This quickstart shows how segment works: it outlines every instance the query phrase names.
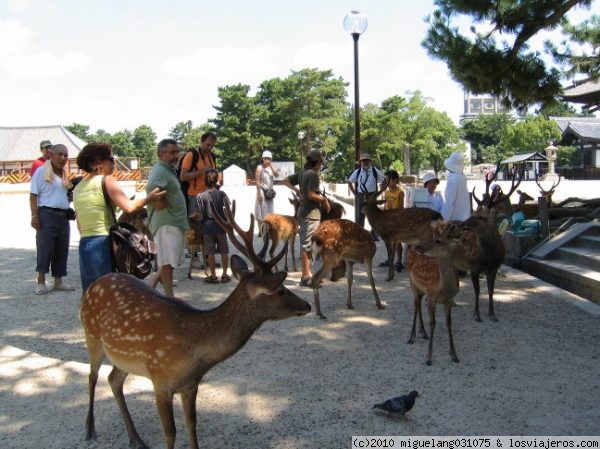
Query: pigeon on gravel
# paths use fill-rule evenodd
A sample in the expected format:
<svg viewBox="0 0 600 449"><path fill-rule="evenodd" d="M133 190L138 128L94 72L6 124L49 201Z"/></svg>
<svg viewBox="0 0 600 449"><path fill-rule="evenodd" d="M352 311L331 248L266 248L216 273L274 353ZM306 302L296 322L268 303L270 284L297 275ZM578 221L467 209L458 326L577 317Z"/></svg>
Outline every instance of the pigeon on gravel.
<svg viewBox="0 0 600 449"><path fill-rule="evenodd" d="M376 404L372 408L382 410L388 412L388 417L392 414L398 414L404 416L406 412L411 410L415 402L416 397L419 396L418 391L411 391L409 394L395 397L389 399L382 403Z"/></svg>

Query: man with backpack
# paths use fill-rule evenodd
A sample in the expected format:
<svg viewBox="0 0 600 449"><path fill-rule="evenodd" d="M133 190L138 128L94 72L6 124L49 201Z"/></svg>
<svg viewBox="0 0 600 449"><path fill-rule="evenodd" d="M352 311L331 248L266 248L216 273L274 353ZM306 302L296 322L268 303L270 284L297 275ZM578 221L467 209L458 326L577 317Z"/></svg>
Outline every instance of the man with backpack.
<svg viewBox="0 0 600 449"><path fill-rule="evenodd" d="M200 149L193 149L187 152L180 162L180 172L179 176L180 180L183 185L187 184L188 215L193 215L197 207L196 199L197 195L203 192L207 189L205 182L205 172L209 169L217 169L215 157L212 150L216 143L217 137L215 133L211 132L206 132L201 136ZM219 173L219 183L222 177Z"/></svg>
<svg viewBox="0 0 600 449"><path fill-rule="evenodd" d="M378 169L371 165L371 156L365 152L360 155L360 167L353 171L348 180L348 185L350 190L356 199L355 206L358 210L358 224L364 228L365 215L362 211L362 207L365 202L365 193L374 193L378 191L379 183L383 183L385 179L383 173ZM377 234L372 229L371 234L374 240L378 240Z"/></svg>

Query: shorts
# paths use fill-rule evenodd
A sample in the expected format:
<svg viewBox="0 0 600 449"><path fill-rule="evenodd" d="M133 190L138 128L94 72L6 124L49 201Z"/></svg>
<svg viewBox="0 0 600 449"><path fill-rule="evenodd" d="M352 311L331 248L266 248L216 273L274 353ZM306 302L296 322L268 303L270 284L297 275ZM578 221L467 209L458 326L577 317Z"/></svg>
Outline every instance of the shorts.
<svg viewBox="0 0 600 449"><path fill-rule="evenodd" d="M300 218L300 228L299 237L301 250L305 252L312 252L312 244L311 239L313 234L319 226L321 220L306 217L304 218Z"/></svg>
<svg viewBox="0 0 600 449"><path fill-rule="evenodd" d="M184 231L180 228L170 225L160 226L154 235L155 242L157 247L157 266L160 267L167 265L174 267L181 265L184 261L184 239L185 241Z"/></svg>
<svg viewBox="0 0 600 449"><path fill-rule="evenodd" d="M225 233L212 233L210 234L203 234L203 241L204 245L203 252L204 255L213 255L217 253L224 255L229 253L229 250L227 236Z"/></svg>

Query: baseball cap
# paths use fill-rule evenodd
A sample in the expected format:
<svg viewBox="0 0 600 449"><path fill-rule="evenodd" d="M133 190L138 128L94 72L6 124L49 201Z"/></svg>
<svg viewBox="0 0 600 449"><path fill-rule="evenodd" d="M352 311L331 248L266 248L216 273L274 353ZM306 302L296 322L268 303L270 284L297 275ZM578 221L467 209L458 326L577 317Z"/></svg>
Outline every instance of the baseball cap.
<svg viewBox="0 0 600 449"><path fill-rule="evenodd" d="M268 150L264 150L262 154L262 158L268 158L272 159L272 152Z"/></svg>
<svg viewBox="0 0 600 449"><path fill-rule="evenodd" d="M320 160L322 160L322 155L320 151L316 149L311 149L313 150L310 150L306 157L308 161L312 162L316 162Z"/></svg>
<svg viewBox="0 0 600 449"><path fill-rule="evenodd" d="M40 142L40 148L43 148L47 146L52 146L52 144L50 140L44 140Z"/></svg>
<svg viewBox="0 0 600 449"><path fill-rule="evenodd" d="M360 160L371 160L371 158L369 154L367 153L361 153L360 156Z"/></svg>

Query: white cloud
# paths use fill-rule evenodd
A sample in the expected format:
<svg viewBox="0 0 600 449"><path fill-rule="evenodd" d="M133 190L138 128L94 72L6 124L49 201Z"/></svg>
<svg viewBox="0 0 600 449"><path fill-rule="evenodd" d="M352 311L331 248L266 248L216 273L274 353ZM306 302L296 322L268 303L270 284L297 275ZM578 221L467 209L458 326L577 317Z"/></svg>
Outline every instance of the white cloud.
<svg viewBox="0 0 600 449"><path fill-rule="evenodd" d="M4 61L3 66L4 70L15 78L34 79L51 76L66 74L81 70L90 63L90 58L86 55L81 53L71 52L66 53L62 56L58 56L53 53L45 51L23 56L15 56Z"/></svg>
<svg viewBox="0 0 600 449"><path fill-rule="evenodd" d="M9 4L10 8L14 13L21 14L25 13L30 10L31 4L31 0L10 0Z"/></svg>
<svg viewBox="0 0 600 449"><path fill-rule="evenodd" d="M194 78L200 83L222 86L228 84L241 83L254 85L269 77L277 68L276 60L273 49L269 46L262 46L253 48L243 48L223 47L202 49L191 54L173 57L165 61L164 69L167 74L187 78Z"/></svg>
<svg viewBox="0 0 600 449"><path fill-rule="evenodd" d="M18 20L14 19L3 20L5 21L0 20L0 56L4 57L12 54L16 54L23 50L34 35L33 31Z"/></svg>

